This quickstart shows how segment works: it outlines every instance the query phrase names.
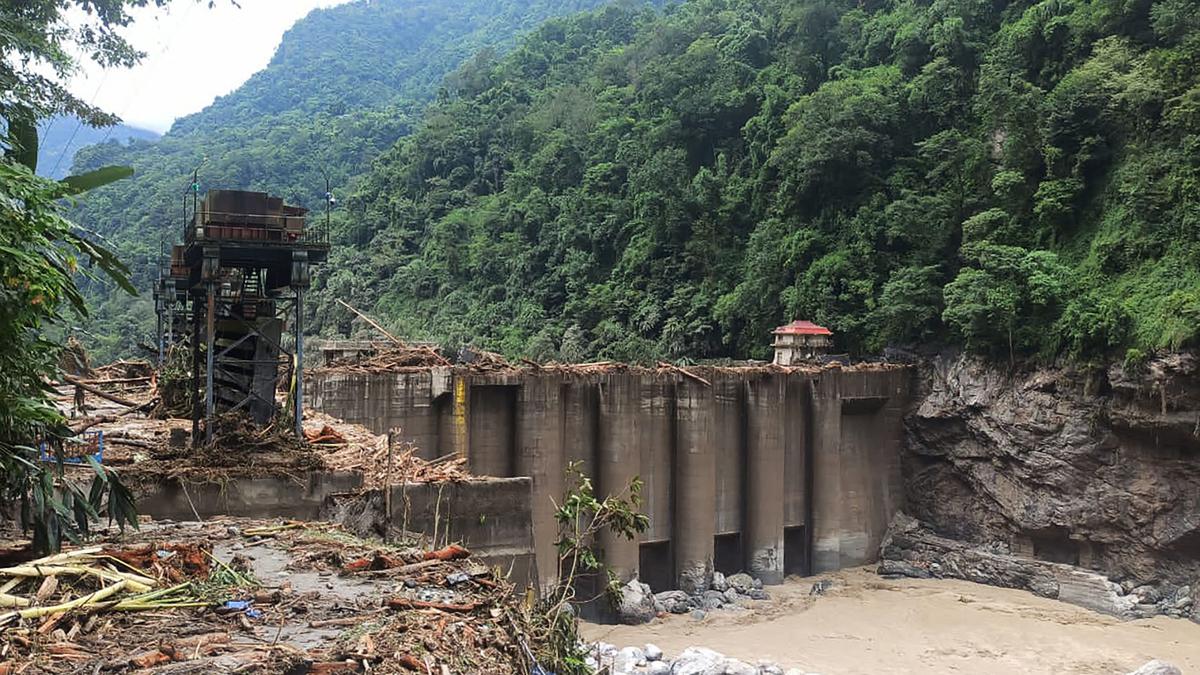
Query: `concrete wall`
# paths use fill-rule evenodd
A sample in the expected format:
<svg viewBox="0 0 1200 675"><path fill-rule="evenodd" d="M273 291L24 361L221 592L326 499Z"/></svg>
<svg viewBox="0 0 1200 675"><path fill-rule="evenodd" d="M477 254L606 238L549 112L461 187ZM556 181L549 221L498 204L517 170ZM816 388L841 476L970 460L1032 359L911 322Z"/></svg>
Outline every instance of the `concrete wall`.
<svg viewBox="0 0 1200 675"><path fill-rule="evenodd" d="M318 404L316 410L337 410L345 421L361 425L381 434L393 428L401 428L406 438L413 440L426 458L436 457L451 450L454 435L439 427L439 411L451 408L450 369L426 369L417 371L358 374L325 374L306 382L305 395Z"/></svg>
<svg viewBox="0 0 1200 675"><path fill-rule="evenodd" d="M133 486L139 513L158 519L185 521L222 516L257 518L282 518L304 520L318 520L323 503L330 495L359 489L363 482L361 473L324 473L314 472L299 480L283 477L235 478L220 482L167 479L157 482L144 482Z"/></svg>
<svg viewBox="0 0 1200 675"><path fill-rule="evenodd" d="M183 521L225 516L271 519L276 518L339 522L363 537L381 536L388 522L383 495L378 491L361 492L362 476L356 473L311 473L301 483L285 477L233 479L221 483L169 480L135 485L140 513L156 518ZM461 542L485 563L503 568L519 588L538 579L532 522L532 480L528 478L508 478L456 483L393 486L391 524L394 535L406 532L424 536L429 547Z"/></svg>
<svg viewBox="0 0 1200 675"><path fill-rule="evenodd" d="M519 587L538 579L538 566L532 523L532 480L528 478L509 478L463 483L451 483L393 486L391 524L394 535L402 532L419 533L432 538L436 532L437 540L430 542L431 547L439 547L448 543L461 543L487 564L499 566L510 573L510 579Z"/></svg>
<svg viewBox="0 0 1200 675"><path fill-rule="evenodd" d="M474 472L503 476L528 476L532 479L531 514L542 584L554 581L554 502L564 494L566 466L576 465L602 496L625 489L635 476L643 480L643 508L652 524L637 543L605 533L598 545L608 567L624 580L636 575L656 586L697 587L708 581L719 558L726 572L746 569L769 583L779 583L787 573L817 573L871 562L901 497L898 450L902 432L901 412L909 397L909 370L899 367L862 369L692 368L692 378L677 372L623 369L595 373L530 369L496 372L438 369L399 374L316 373L309 388L311 407L380 431L397 427L419 444L430 445L429 457L463 449Z"/></svg>

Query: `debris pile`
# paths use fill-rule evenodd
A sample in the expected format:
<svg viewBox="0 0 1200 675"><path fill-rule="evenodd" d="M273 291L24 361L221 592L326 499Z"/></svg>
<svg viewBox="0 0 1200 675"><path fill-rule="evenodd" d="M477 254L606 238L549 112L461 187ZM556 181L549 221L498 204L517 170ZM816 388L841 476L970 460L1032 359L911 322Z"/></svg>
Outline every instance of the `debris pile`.
<svg viewBox="0 0 1200 675"><path fill-rule="evenodd" d="M124 543L111 542L0 570L7 612L0 615L0 673L146 672L151 673L434 673L529 674L534 668L529 648L530 622L506 581L458 545L431 551L382 546L356 538L330 524L223 519L203 523L153 524Z"/></svg>
<svg viewBox="0 0 1200 675"><path fill-rule="evenodd" d="M419 450L413 443L372 433L364 427L346 422L321 413L309 413L306 419L305 433L311 443L316 444L327 469L333 471L355 471L363 474L365 488L372 489L390 485L444 482L465 482L473 479L467 468L466 458L456 455L447 455L431 460L425 460L419 456Z"/></svg>
<svg viewBox="0 0 1200 675"><path fill-rule="evenodd" d="M379 348L367 354L344 357L334 360L317 370L319 372L362 373L385 372L400 372L440 367L450 367L467 368L474 371L489 371L510 370L518 367L497 353L464 346L455 354L449 356L435 346L409 343L393 338L390 346ZM536 363L525 361L527 366L540 367Z"/></svg>
<svg viewBox="0 0 1200 675"><path fill-rule="evenodd" d="M214 441L194 450L191 441L191 420L174 418L158 419L145 415L156 401L153 370L144 362L121 362L93 370L105 377L82 380L85 409L93 415L72 422L74 432L104 431L103 464L121 469L131 484L161 478L218 479L267 475L286 475L298 477L307 472L323 470L363 472L366 488L382 487L389 481L395 484L470 480L465 460L454 455L426 462L412 444L397 442L392 446L390 472L388 437L322 413L307 410L304 427L306 443L296 438L290 428L276 424L261 428L244 415L233 413L221 415L214 425ZM66 443L68 457L95 453L96 438L81 436L81 443ZM79 392L71 382L59 388L59 407L65 411L75 406Z"/></svg>
<svg viewBox="0 0 1200 675"><path fill-rule="evenodd" d="M435 347L424 345L414 345L403 343L397 343L392 346L364 357L350 357L338 359L319 369L319 371L364 372L393 371L416 368L426 368L452 365L451 361L442 356Z"/></svg>
<svg viewBox="0 0 1200 675"><path fill-rule="evenodd" d="M176 660L182 647L199 647L188 641L176 642L166 658L141 649L114 665L105 655L120 651L124 636L115 624L135 624L147 621L143 617L213 606L224 596L238 593L254 581L217 562L220 571L215 571L211 551L199 542L130 547L109 545L79 549L0 569L0 579L5 579L0 604L11 609L0 616L3 643L0 672L22 672L31 665L38 668L30 672L76 672L82 663L93 663L111 670L125 666L145 668Z"/></svg>

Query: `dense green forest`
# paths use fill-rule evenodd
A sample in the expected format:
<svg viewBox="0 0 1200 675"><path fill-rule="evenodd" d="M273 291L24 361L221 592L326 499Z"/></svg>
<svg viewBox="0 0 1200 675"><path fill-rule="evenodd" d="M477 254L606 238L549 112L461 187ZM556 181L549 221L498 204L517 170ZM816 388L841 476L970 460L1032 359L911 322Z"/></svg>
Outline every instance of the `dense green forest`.
<svg viewBox="0 0 1200 675"><path fill-rule="evenodd" d="M504 58L477 58L457 73L414 132L381 158L339 217L339 245L321 280L316 323L325 334L346 334L355 325L335 297L378 313L403 335L475 344L539 358L765 357L771 328L795 317L810 318L834 328L840 348L861 353L891 344L955 343L996 355L1115 355L1194 344L1200 324L1200 183L1200 12L1191 0L1046 0L1038 3L971 0L693 0L660 12L624 6L549 21Z"/></svg>
<svg viewBox="0 0 1200 675"><path fill-rule="evenodd" d="M152 341L154 318L150 289L162 238L169 244L181 237L180 204L194 169L200 166L200 187L264 190L287 198L290 203L311 206L323 204L326 175L338 189L369 168L371 161L409 131L426 105L435 98L445 77L469 59L503 52L548 17L597 7L605 0L458 0L449 3L426 0L363 0L313 12L288 31L270 64L240 87L201 112L180 120L159 141L110 142L82 150L76 157L76 173L107 165L133 166L136 177L86 195L72 218L109 239L131 268L142 295L134 299L98 281L90 281L86 290L93 317L84 325L98 360L137 353L136 343Z"/></svg>

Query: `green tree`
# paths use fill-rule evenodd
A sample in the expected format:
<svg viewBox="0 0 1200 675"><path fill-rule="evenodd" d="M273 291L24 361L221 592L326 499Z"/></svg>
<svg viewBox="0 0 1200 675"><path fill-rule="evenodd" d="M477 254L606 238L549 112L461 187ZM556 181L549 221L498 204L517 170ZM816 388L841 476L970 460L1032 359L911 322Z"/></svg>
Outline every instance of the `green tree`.
<svg viewBox="0 0 1200 675"><path fill-rule="evenodd" d="M41 551L57 549L63 536L73 539L87 531L89 520L96 518L106 495L110 518L122 525L137 523L130 494L113 475L95 463L96 478L87 492L63 474L60 460L56 470L40 461L38 446L42 442L54 447L73 434L50 401L50 383L57 375L60 346L49 336L62 333L69 312L87 313L76 278L103 275L130 291L125 269L110 252L98 246L61 215L62 199L128 176L131 170L108 166L59 182L35 176L38 119L67 112L97 126L117 121L75 97L58 82L75 71L71 50L82 50L103 67L130 66L141 56L114 31L130 22L129 9L150 4L162 6L166 0L37 0L0 6L0 115L7 133L0 173L0 329L0 501L9 505L19 502L24 525L32 527L34 547ZM68 21L67 14L79 9L81 16Z"/></svg>
<svg viewBox="0 0 1200 675"><path fill-rule="evenodd" d="M968 264L945 288L945 308L942 319L960 334L968 348L993 351L1006 350L1011 362L1018 351L1030 352L1046 347L1049 334L1047 328L1057 318L1067 282L1068 272L1052 252L1041 250L1028 251L1019 247L992 244L983 242L964 249Z"/></svg>

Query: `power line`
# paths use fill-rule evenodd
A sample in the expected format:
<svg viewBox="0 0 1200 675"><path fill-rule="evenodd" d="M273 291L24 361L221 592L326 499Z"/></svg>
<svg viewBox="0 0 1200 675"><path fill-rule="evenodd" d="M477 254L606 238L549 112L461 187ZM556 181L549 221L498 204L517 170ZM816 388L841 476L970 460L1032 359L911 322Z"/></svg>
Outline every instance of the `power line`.
<svg viewBox="0 0 1200 675"><path fill-rule="evenodd" d="M162 49L157 56L158 60L153 64L151 72L139 79L133 94L127 98L126 103L119 116L123 118L126 111L133 101L137 99L147 80L152 80L161 68L175 41L197 3L188 3L180 20L176 23L169 39L159 45ZM105 143L111 135L115 125L107 129L99 144Z"/></svg>
<svg viewBox="0 0 1200 675"><path fill-rule="evenodd" d="M50 173L51 176L56 173L67 151L71 146L75 139L84 122L82 118L78 116L76 126L68 140L61 150L53 168ZM100 82L92 96L89 102L89 106L93 106L108 77L108 71L105 70Z"/></svg>

